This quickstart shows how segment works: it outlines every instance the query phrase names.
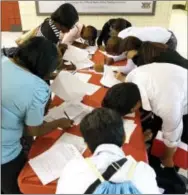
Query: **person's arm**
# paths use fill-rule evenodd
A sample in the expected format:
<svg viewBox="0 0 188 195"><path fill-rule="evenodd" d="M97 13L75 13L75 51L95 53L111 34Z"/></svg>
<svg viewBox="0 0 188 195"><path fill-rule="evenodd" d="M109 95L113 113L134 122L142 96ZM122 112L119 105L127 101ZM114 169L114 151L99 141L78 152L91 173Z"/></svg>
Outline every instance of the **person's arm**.
<svg viewBox="0 0 188 195"><path fill-rule="evenodd" d="M77 27L75 26L74 28L69 31L69 32L64 34L62 41L63 45L64 44L70 45L73 44L74 41L80 37L79 31Z"/></svg>
<svg viewBox="0 0 188 195"><path fill-rule="evenodd" d="M43 122L43 124L36 126L26 126L27 135L30 136L42 136L51 132L59 127L65 130L66 129L70 128L72 126L73 122L73 121L70 120L65 118L60 119L56 120L55 120L51 122L46 122L48 123Z"/></svg>
<svg viewBox="0 0 188 195"><path fill-rule="evenodd" d="M102 46L103 40L104 40L107 35L108 37L108 35L110 31L110 27L109 22L106 22L103 27L99 37L97 41L97 43L98 47Z"/></svg>
<svg viewBox="0 0 188 195"><path fill-rule="evenodd" d="M121 72L126 75L127 74L137 67L130 58L128 61L127 59L127 64L126 65L121 67L121 65L118 70L120 72Z"/></svg>

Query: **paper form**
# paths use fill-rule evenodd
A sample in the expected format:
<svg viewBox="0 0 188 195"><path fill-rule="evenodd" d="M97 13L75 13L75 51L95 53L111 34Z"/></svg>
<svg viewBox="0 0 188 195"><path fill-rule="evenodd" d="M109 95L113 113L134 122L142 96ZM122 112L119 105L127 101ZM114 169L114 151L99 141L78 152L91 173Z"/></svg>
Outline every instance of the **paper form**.
<svg viewBox="0 0 188 195"><path fill-rule="evenodd" d="M39 178L43 185L45 185L59 178L61 173L63 170L63 169L68 162L73 159L80 159L84 158L82 156L76 148L72 145L60 142L57 144L53 145L50 149L38 156L30 160L29 159L29 163L32 168L36 174Z"/></svg>
<svg viewBox="0 0 188 195"><path fill-rule="evenodd" d="M67 113L70 118L70 119L74 120L74 124L76 125L80 124L81 120L89 113L95 108L90 107L79 102L65 102L60 105L61 106L55 107L49 110L48 114L44 117L44 119L46 122L50 122L61 118L64 117L66 117L64 113L65 112Z"/></svg>
<svg viewBox="0 0 188 195"><path fill-rule="evenodd" d="M83 154L87 147L87 145L85 143L83 138L69 133L65 133L54 143L56 144L60 143L63 142L61 143L71 144L75 146L81 154Z"/></svg>
<svg viewBox="0 0 188 195"><path fill-rule="evenodd" d="M69 45L68 48L65 53L63 57L63 59L71 62L76 66L77 70L91 67L95 64L89 59L89 53L83 49L81 49L71 45Z"/></svg>
<svg viewBox="0 0 188 195"><path fill-rule="evenodd" d="M88 82L92 76L91 74L82 73L78 73L78 72L74 74L77 78L85 83L89 83Z"/></svg>
<svg viewBox="0 0 188 195"><path fill-rule="evenodd" d="M131 121L127 122L125 119L124 121L124 131L125 129L126 138L125 143L129 143L131 136L135 129L137 125L133 122L129 122Z"/></svg>
<svg viewBox="0 0 188 195"><path fill-rule="evenodd" d="M102 78L101 81L100 81L103 86L111 88L109 87L111 87L117 84L121 83L121 81L120 81L115 78L115 74L114 73L110 67L106 65L104 65L104 73Z"/></svg>
<svg viewBox="0 0 188 195"><path fill-rule="evenodd" d="M51 86L51 88L52 92L53 92L62 99L66 101L81 100L86 95L91 95L97 91L98 89L99 91L100 86L94 85L89 83L85 83L80 80L69 72L65 71L61 71L53 82Z"/></svg>

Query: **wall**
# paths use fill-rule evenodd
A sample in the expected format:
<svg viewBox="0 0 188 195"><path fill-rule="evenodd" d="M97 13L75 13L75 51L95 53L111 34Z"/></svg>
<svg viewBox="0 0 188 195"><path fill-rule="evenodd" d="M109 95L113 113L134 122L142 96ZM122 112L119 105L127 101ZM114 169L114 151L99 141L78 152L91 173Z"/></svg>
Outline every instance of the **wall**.
<svg viewBox="0 0 188 195"><path fill-rule="evenodd" d="M155 16L123 16L135 25L138 26L150 25L155 26L160 26L168 28L170 20L172 8L172 1L157 1L156 10ZM22 25L22 29L24 30L28 30L37 26L38 25L43 21L45 17L43 16L38 16L36 15L35 2L33 1L19 1L20 10ZM120 17L118 16L80 16L80 22L81 22L87 25L87 24L91 24L95 26L96 28L101 29L104 23L109 19L115 17Z"/></svg>

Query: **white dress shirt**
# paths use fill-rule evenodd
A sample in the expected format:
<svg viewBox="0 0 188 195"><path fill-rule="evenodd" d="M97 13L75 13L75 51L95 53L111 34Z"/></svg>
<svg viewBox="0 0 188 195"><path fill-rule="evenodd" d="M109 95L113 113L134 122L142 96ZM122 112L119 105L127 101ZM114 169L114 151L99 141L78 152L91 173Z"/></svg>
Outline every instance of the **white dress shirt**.
<svg viewBox="0 0 188 195"><path fill-rule="evenodd" d="M81 32L83 28L84 25L79 23L76 23L74 27L67 33L64 34L62 41L62 43L69 45L73 44L73 42L77 40L77 39L81 37Z"/></svg>
<svg viewBox="0 0 188 195"><path fill-rule="evenodd" d="M57 187L56 194L84 194L87 189L94 181L98 179L96 175L86 162L85 160L72 160L64 169L59 179ZM143 162L136 163L136 165L131 181L140 192L144 194L160 194L160 192L156 182L156 175L153 169L147 164ZM107 168L111 163L119 160L126 157L121 148L115 145L111 144L103 144L98 147L90 159L99 172L101 173L105 172ZM133 162L137 162L130 156L126 156L127 160L120 170L113 175L110 180L116 183L123 182L127 180L127 174Z"/></svg>
<svg viewBox="0 0 188 195"><path fill-rule="evenodd" d="M171 31L170 33L167 29L160 27L130 27L121 31L117 36L123 39L124 39L129 36L134 36L138 38L143 41L148 41L162 43L166 44L170 38L171 36Z"/></svg>
<svg viewBox="0 0 188 195"><path fill-rule="evenodd" d="M164 142L168 147L176 147L178 144L180 142L183 128L183 119L182 121L183 115L187 115L187 106L188 102L187 97L187 76L188 72L187 69L181 67L177 65L165 63L154 63L142 66L141 66L131 71L126 78L126 82L132 82L138 85L140 91L143 109L148 110L146 111L151 111L162 119L163 121L162 127Z"/></svg>

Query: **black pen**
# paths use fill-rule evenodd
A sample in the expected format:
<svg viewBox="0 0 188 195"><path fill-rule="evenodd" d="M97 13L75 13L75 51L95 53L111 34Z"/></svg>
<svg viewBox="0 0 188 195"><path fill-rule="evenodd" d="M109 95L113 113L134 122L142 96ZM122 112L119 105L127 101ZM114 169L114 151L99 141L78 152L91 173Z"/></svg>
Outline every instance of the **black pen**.
<svg viewBox="0 0 188 195"><path fill-rule="evenodd" d="M67 119L71 120L67 113L64 111L64 113L67 118Z"/></svg>

